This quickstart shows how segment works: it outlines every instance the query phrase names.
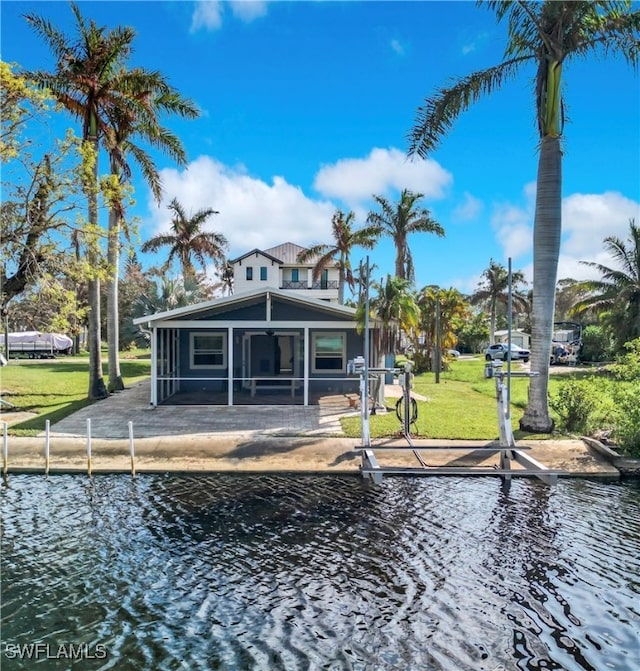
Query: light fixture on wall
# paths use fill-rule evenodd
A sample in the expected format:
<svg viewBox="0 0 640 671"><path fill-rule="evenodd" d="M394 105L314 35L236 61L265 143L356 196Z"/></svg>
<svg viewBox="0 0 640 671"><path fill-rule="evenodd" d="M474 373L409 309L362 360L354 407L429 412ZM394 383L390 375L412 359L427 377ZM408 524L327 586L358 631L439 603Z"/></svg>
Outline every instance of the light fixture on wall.
<svg viewBox="0 0 640 671"><path fill-rule="evenodd" d="M272 330L267 330L266 333L267 336L272 336L274 335L274 331Z"/></svg>

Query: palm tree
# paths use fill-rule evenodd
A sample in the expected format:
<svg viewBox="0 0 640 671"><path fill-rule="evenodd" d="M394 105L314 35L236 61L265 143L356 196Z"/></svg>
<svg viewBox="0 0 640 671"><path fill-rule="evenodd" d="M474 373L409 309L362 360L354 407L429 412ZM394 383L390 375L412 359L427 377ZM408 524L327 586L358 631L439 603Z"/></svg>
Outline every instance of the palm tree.
<svg viewBox="0 0 640 671"><path fill-rule="evenodd" d="M483 271L481 281L478 285L478 289L469 297L470 304L476 305L480 304L488 308L490 316L490 335L491 343L495 343L495 337L497 310L499 303L506 308L508 301L508 270L491 258L488 268ZM526 296L517 292L517 285L526 284L523 273L515 270L512 274L512 299L514 306L526 309Z"/></svg>
<svg viewBox="0 0 640 671"><path fill-rule="evenodd" d="M455 288L444 289L437 286L426 286L419 291L416 297L416 301L420 311L419 335L422 336L423 342L419 343L417 337L414 346L416 353L416 362L417 368L424 367L428 368L427 361L433 361L432 355L435 351L439 330L441 351L445 352L455 347L457 340L456 332L469 317L469 305L460 292ZM439 311L438 319L436 316Z"/></svg>
<svg viewBox="0 0 640 671"><path fill-rule="evenodd" d="M206 299L206 295L198 279L193 276L185 276L177 278L163 276L156 282L152 283L151 290L138 298L135 317L143 316L187 306Z"/></svg>
<svg viewBox="0 0 640 671"><path fill-rule="evenodd" d="M108 114L110 110L131 108L137 102L129 96L129 75L120 66L131 53L131 44L135 34L131 28L118 27L109 31L99 27L92 21L87 24L75 3L70 4L76 21L77 37L72 41L48 21L34 14L25 15L26 20L47 44L56 60L55 71L51 73L42 71L31 72L26 75L43 89L47 89L61 106L81 121L84 153L87 169L85 188L88 198L88 229L85 234L87 242L87 265L91 273L88 280L89 316L88 338L90 375L88 397L93 400L109 396L102 375L101 355L99 249L98 204L98 159L99 141L108 129Z"/></svg>
<svg viewBox="0 0 640 671"><path fill-rule="evenodd" d="M358 264L358 268L354 274L354 282L357 287L357 299L354 303L354 307L366 300L366 291L369 284L369 280L372 274L377 268L377 264L368 263L368 256L367 259L361 259Z"/></svg>
<svg viewBox="0 0 640 671"><path fill-rule="evenodd" d="M233 265L226 260L220 264L217 274L219 280L212 286L212 290L223 296L229 296L233 295L234 283L234 274Z"/></svg>
<svg viewBox="0 0 640 671"><path fill-rule="evenodd" d="M386 199L380 196L374 195L374 199L381 208L381 212L370 212L367 218L367 223L371 225L377 230L379 235L389 235L392 239L396 250L395 275L400 278L407 279L412 285L415 280L414 264L408 241L408 236L413 233L422 232L433 233L439 237L444 237L445 233L441 225L431 218L429 211L424 208L418 208L417 203L424 195L406 189L401 192L399 201L395 205L391 205Z"/></svg>
<svg viewBox="0 0 640 671"><path fill-rule="evenodd" d="M492 0L486 3L496 14L497 20L508 19L508 41L503 62L496 66L470 74L439 90L418 110L417 120L410 134L410 153L425 157L437 147L460 113L516 75L524 64L533 63L536 67L535 90L535 110L540 141L533 246L534 264L531 369L538 374L531 378L528 405L519 426L524 430L547 432L554 428L548 405L548 382L556 281L561 229L561 139L563 131L564 108L561 90L563 65L572 58L584 58L595 53L620 55L635 67L640 53L640 11L633 10L630 0L594 1L546 0L542 2Z"/></svg>
<svg viewBox="0 0 640 671"><path fill-rule="evenodd" d="M353 290L356 283L351 264L351 254L354 247L358 246L367 249L373 248L377 237L377 230L373 227L365 227L355 230L353 227L355 216L352 211L345 215L341 210L336 210L332 217L332 228L333 242L329 244L317 244L305 250L298 255L298 262L305 263L317 258L312 274L314 282L318 280L323 270L331 265L337 265L340 274L339 285L339 303L344 304L345 283Z"/></svg>
<svg viewBox="0 0 640 671"><path fill-rule="evenodd" d="M209 217L218 212L210 208L205 208L188 217L182 205L175 197L168 206L174 213L171 223L171 232L166 234L158 234L143 244L141 248L143 252L154 252L163 247L169 247L170 249L165 268L169 267L176 257L178 260L184 277L195 277L194 259L205 269L206 259L210 259L219 267L225 263L225 251L228 246L226 238L220 233L203 231L203 227Z"/></svg>
<svg viewBox="0 0 640 671"><path fill-rule="evenodd" d="M160 126L158 118L160 113L173 113L183 117L194 118L198 116L198 110L192 102L181 97L159 73L136 69L131 74L133 93L140 104L142 113L137 110L125 110L114 107L109 116L109 125L105 137L105 144L109 153L112 181L108 231L107 260L109 268L109 277L107 281L107 330L109 391L124 389L119 362L119 334L118 289L120 240L124 214L122 186L130 177L131 171L128 161L130 155L139 167L157 202L161 200L161 186L158 170L150 155L135 142L139 139L171 156L179 165L186 165L186 154L180 140L167 129Z"/></svg>
<svg viewBox="0 0 640 671"><path fill-rule="evenodd" d="M581 281L575 284L581 289L591 293L573 306L572 314L581 315L591 310L599 312L602 320L612 328L617 349L622 353L625 343L640 337L640 226L636 225L634 220L629 220L630 234L627 243L615 236L606 237L602 243L614 262L614 267L592 262L581 262L585 265L597 269L601 276L600 280Z"/></svg>
<svg viewBox="0 0 640 671"><path fill-rule="evenodd" d="M409 281L396 276L387 275L386 282L372 282L371 285L376 293L371 297L369 302L371 314L378 319L381 325L375 332L376 338L374 345L377 352L381 354L388 353L397 353L403 345L403 335L410 337L414 330L419 325L420 311ZM360 325L364 325L365 309L365 303L360 303L356 313L356 319Z"/></svg>

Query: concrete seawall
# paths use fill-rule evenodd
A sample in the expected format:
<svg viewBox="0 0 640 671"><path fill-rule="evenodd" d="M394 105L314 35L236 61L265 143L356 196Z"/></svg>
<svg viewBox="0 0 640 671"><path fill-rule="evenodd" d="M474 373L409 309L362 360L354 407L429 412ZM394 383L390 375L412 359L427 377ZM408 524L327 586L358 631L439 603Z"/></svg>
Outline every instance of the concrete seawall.
<svg viewBox="0 0 640 671"><path fill-rule="evenodd" d="M265 436L248 432L243 434L208 435L194 434L140 438L134 441L136 472L259 472L359 474L361 456L355 451L360 441L349 438L301 436ZM563 470L569 477L619 478L621 472L598 452L580 440L521 441L517 446L528 449L528 454L549 468ZM496 446L492 441L453 441L415 440L414 445L428 465L491 466L499 464L497 455L484 453L482 448ZM86 439L82 437L51 435L49 472L87 472ZM8 472L45 472L44 437L25 438L8 436ZM92 473L131 472L131 461L128 440L92 439ZM396 451L390 448L407 448L406 440L376 440L373 444L386 448L376 453L379 464L418 467L419 463L411 451Z"/></svg>

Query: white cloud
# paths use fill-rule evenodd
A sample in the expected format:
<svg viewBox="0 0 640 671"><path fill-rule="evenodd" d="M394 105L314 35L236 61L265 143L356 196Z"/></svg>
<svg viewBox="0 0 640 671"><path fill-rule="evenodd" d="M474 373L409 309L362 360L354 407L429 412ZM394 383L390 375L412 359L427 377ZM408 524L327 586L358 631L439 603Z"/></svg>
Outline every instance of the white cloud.
<svg viewBox="0 0 640 671"><path fill-rule="evenodd" d="M257 18L264 16L267 12L267 2L258 0L232 0L230 4L233 15L237 18L245 22L250 22Z"/></svg>
<svg viewBox="0 0 640 671"><path fill-rule="evenodd" d="M476 274L464 277L461 276L453 278L443 284L443 286L454 287L463 294L472 294L477 290L478 286L482 279L482 273L478 273Z"/></svg>
<svg viewBox="0 0 640 671"><path fill-rule="evenodd" d="M640 221L640 203L634 201L617 192L606 192L601 194L574 194L564 199L562 208L563 222L563 237L558 274L558 278L571 277L577 280L599 278L599 273L594 269L579 263L581 261L588 261L611 266L613 261L610 255L603 248L603 239L612 235L626 241L629 236L629 219Z"/></svg>
<svg viewBox="0 0 640 671"><path fill-rule="evenodd" d="M476 219L482 210L483 209L483 205L482 201L476 198L468 192L464 192L464 201L459 205L455 207L452 213L452 219L455 221L470 221Z"/></svg>
<svg viewBox="0 0 640 671"><path fill-rule="evenodd" d="M222 24L222 8L219 0L196 0L195 7L192 15L191 30L192 34L202 28L211 31L219 29Z"/></svg>
<svg viewBox="0 0 640 671"><path fill-rule="evenodd" d="M461 47L461 52L463 56L465 56L482 49L488 40L489 34L485 32L483 32L466 41Z"/></svg>
<svg viewBox="0 0 640 671"><path fill-rule="evenodd" d="M192 15L191 32L196 32L200 29L204 29L210 31L214 31L220 29L222 25L222 16L225 9L229 8L234 17L246 23L248 23L267 14L267 4L266 0L231 0L230 2L224 3L219 0L196 0L194 11Z"/></svg>
<svg viewBox="0 0 640 671"><path fill-rule="evenodd" d="M310 199L297 187L288 183L281 177L274 177L270 184L249 175L241 165L231 168L207 156L201 156L183 170L167 169L160 171L165 195L162 205L158 208L150 201L151 220L145 233L145 238L169 229L171 214L166 206L175 196L189 215L203 208L212 208L220 212L208 220L206 228L225 234L230 244L229 256L243 253L253 248L265 248L288 241L304 245L330 240L331 231L331 218L336 206L327 201Z"/></svg>
<svg viewBox="0 0 640 671"><path fill-rule="evenodd" d="M314 183L314 188L324 196L339 198L353 208L357 208L362 202L370 199L372 195L387 195L390 190L408 189L424 194L427 199L441 198L445 195L445 191L452 181L452 175L433 160L410 160L400 150L393 148L388 149L374 148L367 157L342 159L331 165L323 166L317 174Z"/></svg>
<svg viewBox="0 0 640 671"><path fill-rule="evenodd" d="M511 258L515 260L532 252L533 242L533 226L535 203L536 186L534 181L525 185L523 189L524 203L519 205L511 203L494 203L491 218L491 223L497 243L502 247L505 260Z"/></svg>
<svg viewBox="0 0 640 671"><path fill-rule="evenodd" d="M629 229L628 220L634 218L639 222L640 208L639 204L617 192L606 192L602 194L573 194L564 200L562 209L565 238L563 242L563 251L574 256L594 256L601 247L603 239L608 236L616 236L624 239L628 237Z"/></svg>
<svg viewBox="0 0 640 671"><path fill-rule="evenodd" d="M405 54L405 48L403 44L398 40L396 39L392 39L390 43L391 49L397 54L401 56Z"/></svg>
<svg viewBox="0 0 640 671"><path fill-rule="evenodd" d="M599 277L598 271L579 262L586 261L610 265L612 260L603 247L603 239L608 236L616 236L624 240L628 239L630 219L640 220L640 204L617 192L607 192L600 194L572 194L562 200L562 238L558 266L558 278L590 279ZM525 186L525 204L520 206L509 203L495 205L491 221L497 241L502 245L505 257L519 258L533 252L533 228L535 201L535 182ZM528 280L532 281L532 264L523 268Z"/></svg>
<svg viewBox="0 0 640 671"><path fill-rule="evenodd" d="M532 251L533 237L532 228L533 214L529 209L509 204L497 204L494 208L491 220L497 242L503 248L504 258L516 259Z"/></svg>

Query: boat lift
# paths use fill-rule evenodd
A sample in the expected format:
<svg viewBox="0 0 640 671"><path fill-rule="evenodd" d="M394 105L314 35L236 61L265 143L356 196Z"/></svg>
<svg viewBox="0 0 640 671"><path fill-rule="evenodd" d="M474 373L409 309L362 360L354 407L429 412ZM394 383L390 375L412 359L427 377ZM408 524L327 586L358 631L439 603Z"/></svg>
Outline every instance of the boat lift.
<svg viewBox="0 0 640 671"><path fill-rule="evenodd" d="M355 449L362 455L361 471L363 478L377 484L381 483L384 475L402 475L421 476L444 475L469 476L487 475L498 476L507 484L515 476L535 476L550 486L556 484L558 476L565 472L548 468L527 454L528 447L518 447L513 434L510 415L508 377L531 377L534 373L503 371L501 361L488 362L485 368L485 377L495 379L499 432L499 445L475 448L468 445L424 446L415 444L411 432L411 425L415 420L411 409L417 407L415 399L411 395L412 381L411 364L407 363L403 369L393 368L367 368L362 356L350 363L350 372L360 374L362 445ZM368 390L371 374L377 375L392 373L398 380L403 392L395 409L402 423L402 434L408 445L374 445L371 440L369 426L369 403ZM485 456L499 455L499 464L495 466L464 466L430 465L425 461L422 452L467 451L472 456ZM419 465L414 467L381 465L376 457L378 451L412 451Z"/></svg>

